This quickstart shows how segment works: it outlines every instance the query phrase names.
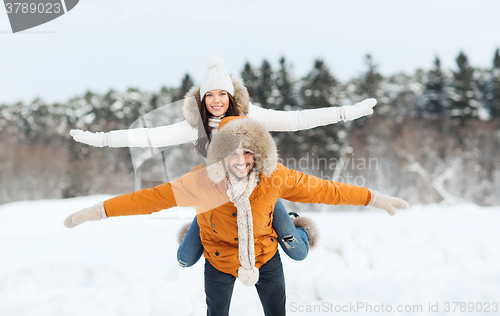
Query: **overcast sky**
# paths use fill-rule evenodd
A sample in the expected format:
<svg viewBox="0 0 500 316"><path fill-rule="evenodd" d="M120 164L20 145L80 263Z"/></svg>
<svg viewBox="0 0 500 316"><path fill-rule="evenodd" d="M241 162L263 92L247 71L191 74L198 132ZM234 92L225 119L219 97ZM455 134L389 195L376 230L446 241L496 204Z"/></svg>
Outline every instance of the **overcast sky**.
<svg viewBox="0 0 500 316"><path fill-rule="evenodd" d="M384 75L402 72L412 73L418 68L431 69L436 55L440 57L444 68L454 69L456 57L461 49L467 54L472 65L478 67L491 67L495 49L500 47L500 1L496 0L398 0L272 1L256 0L235 1L225 0L143 0L81 0L74 9L57 19L24 32L12 34L5 8L0 8L0 103L12 103L20 100L29 101L38 96L48 102L65 101L71 97L83 94L88 89L102 94L111 88L122 91L131 86L155 93L162 86L178 86L185 73L190 73L198 83L204 74L206 58L213 53L222 57L229 72L239 74L246 60L258 67L265 57L277 69L279 57L284 55L293 66L294 74L297 78L304 76L312 67L315 58L323 58L337 78L344 81L361 74L365 69L364 56L370 52Z"/></svg>

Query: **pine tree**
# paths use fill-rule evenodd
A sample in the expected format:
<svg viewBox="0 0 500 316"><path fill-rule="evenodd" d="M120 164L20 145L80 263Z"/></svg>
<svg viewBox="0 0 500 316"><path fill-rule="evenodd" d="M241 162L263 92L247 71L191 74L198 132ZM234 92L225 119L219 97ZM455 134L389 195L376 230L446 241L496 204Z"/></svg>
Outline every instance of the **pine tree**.
<svg viewBox="0 0 500 316"><path fill-rule="evenodd" d="M282 111L288 111L297 108L298 102L294 87L295 84L291 77L291 68L286 64L285 57L281 57L280 62L280 69L276 72L275 84L279 94L274 105L274 109ZM280 157L284 159L300 157L300 147L297 142L297 138L294 133L284 132L274 132L273 135L280 149Z"/></svg>
<svg viewBox="0 0 500 316"><path fill-rule="evenodd" d="M178 101L183 99L188 91L194 86L194 82L189 74L185 74L184 79L183 77L181 85L174 93L174 100L172 101Z"/></svg>
<svg viewBox="0 0 500 316"><path fill-rule="evenodd" d="M425 87L424 96L425 100L424 109L424 113L429 114L433 116L441 116L444 114L447 103L448 96L445 91L446 81L445 83L446 78L441 68L441 64L440 59L436 56L434 64L434 68L428 72L427 77L427 82Z"/></svg>
<svg viewBox="0 0 500 316"><path fill-rule="evenodd" d="M475 93L474 104L476 105L477 113L477 118L485 120L490 118L490 103L488 99L490 96L490 92L492 88L492 76L491 69L477 68L474 71L474 81Z"/></svg>
<svg viewBox="0 0 500 316"><path fill-rule="evenodd" d="M417 101L417 95L415 91L420 84L421 88L425 87L421 83L422 70L418 69L414 75L408 75L404 73L399 73L383 79L387 86L385 94L389 96L389 102L387 102L390 106L390 111L383 116L394 122L401 123L405 117L413 117L418 114ZM367 118L359 118L361 119L356 121L363 121ZM356 126L360 126L357 123L355 122Z"/></svg>
<svg viewBox="0 0 500 316"><path fill-rule="evenodd" d="M155 109L172 103L178 101L175 97L175 96L177 89L163 86L157 95L153 96L152 101L152 107Z"/></svg>
<svg viewBox="0 0 500 316"><path fill-rule="evenodd" d="M452 85L453 89L453 94L451 97L451 116L457 118L462 125L467 119L478 117L478 113L477 109L474 105L475 89L474 79L473 77L474 69L469 64L468 59L464 52L461 51L456 59L456 62L458 67L458 71L454 72Z"/></svg>
<svg viewBox="0 0 500 316"><path fill-rule="evenodd" d="M334 88L339 84L325 64L323 60L319 59L315 61L313 70L303 79L303 86L301 90L301 97L304 103L304 108L314 108L327 107L335 104Z"/></svg>
<svg viewBox="0 0 500 316"><path fill-rule="evenodd" d="M317 59L314 63L314 67L308 75L303 80L303 85L301 89L301 97L304 103L304 108L315 108L328 107L337 103L335 92L335 87L339 84L322 59ZM338 158L340 155L340 151L345 147L346 143L339 137L339 133L345 128L340 124L334 124L299 132L298 135L301 138L300 143L303 152L310 153L314 159L319 158L327 158L325 159Z"/></svg>
<svg viewBox="0 0 500 316"><path fill-rule="evenodd" d="M279 97L276 101L275 108L279 110L283 110L287 107L294 109L298 104L297 98L294 87L294 83L291 77L290 71L291 73L290 67L286 65L285 57L281 57L280 62L280 68L276 75L276 81L275 79L276 86L279 92Z"/></svg>
<svg viewBox="0 0 500 316"><path fill-rule="evenodd" d="M358 88L358 93L361 97L361 99L372 98L378 98L382 95L380 89L383 78L381 74L377 71L378 65L375 64L371 55L367 54L365 58L365 63L368 69L364 75L362 79Z"/></svg>
<svg viewBox="0 0 500 316"><path fill-rule="evenodd" d="M489 102L490 113L493 118L500 117L500 49L497 49L493 61L493 65L491 73L491 91L489 94L488 102Z"/></svg>
<svg viewBox="0 0 500 316"><path fill-rule="evenodd" d="M47 124L47 119L50 114L48 112L47 105L39 98L35 98L28 107L29 111L27 111L23 121L24 121L26 134L29 140L33 142L38 140L45 141L50 140L49 136L52 127Z"/></svg>
<svg viewBox="0 0 500 316"><path fill-rule="evenodd" d="M250 96L251 101L253 102L257 102L255 98L257 92L257 88L259 84L258 76L257 76L256 72L248 61L244 64L244 68L241 73L241 78L242 78Z"/></svg>
<svg viewBox="0 0 500 316"><path fill-rule="evenodd" d="M267 60L263 60L262 65L259 72L258 85L256 90L256 94L253 99L262 106L268 108L274 108L274 100L270 97L272 97L274 83L273 82L273 71L270 64Z"/></svg>

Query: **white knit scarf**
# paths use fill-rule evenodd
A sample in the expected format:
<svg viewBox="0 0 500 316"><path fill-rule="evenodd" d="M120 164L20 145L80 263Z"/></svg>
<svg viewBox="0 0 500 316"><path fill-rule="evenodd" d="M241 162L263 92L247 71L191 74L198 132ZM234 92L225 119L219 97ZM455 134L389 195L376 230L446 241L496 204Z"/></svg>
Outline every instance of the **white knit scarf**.
<svg viewBox="0 0 500 316"><path fill-rule="evenodd" d="M212 135L213 136L217 133L219 125L221 121L224 116L223 114L222 116L218 117L210 117L209 120L208 124L211 129Z"/></svg>
<svg viewBox="0 0 500 316"><path fill-rule="evenodd" d="M254 285L259 280L259 272L255 265L255 252L253 228L253 221L251 207L249 198L258 182L258 172L252 170L248 176L240 180L230 172L228 172L228 187L227 194L231 202L233 202L237 209L238 238L239 242L239 259L241 266L238 271L238 277L245 285L250 286Z"/></svg>

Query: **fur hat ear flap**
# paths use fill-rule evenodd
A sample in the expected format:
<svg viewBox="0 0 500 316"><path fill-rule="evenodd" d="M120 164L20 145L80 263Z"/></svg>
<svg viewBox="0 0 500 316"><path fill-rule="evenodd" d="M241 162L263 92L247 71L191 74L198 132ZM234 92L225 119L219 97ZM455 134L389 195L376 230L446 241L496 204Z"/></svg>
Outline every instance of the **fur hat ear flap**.
<svg viewBox="0 0 500 316"><path fill-rule="evenodd" d="M184 98L183 111L184 116L187 122L193 127L197 127L199 122L201 122L201 118L200 111L198 105L201 101L199 94L200 89L199 86L194 86L187 92Z"/></svg>
<svg viewBox="0 0 500 316"><path fill-rule="evenodd" d="M264 176L269 177L273 174L277 167L278 161L278 157L277 148L274 142L268 142L270 149L265 152L265 154L255 154L255 168L261 172L262 172ZM273 139L272 138L269 134L269 138Z"/></svg>
<svg viewBox="0 0 500 316"><path fill-rule="evenodd" d="M215 183L219 183L225 179L226 173L224 165L224 161L218 161L218 162L211 164L207 166L207 170L209 178Z"/></svg>
<svg viewBox="0 0 500 316"><path fill-rule="evenodd" d="M211 142L209 150L207 154L207 163L206 161L208 176L214 183L218 183L224 180L226 176L227 170L226 166L227 160L226 158L230 156L240 145L240 140L237 136L229 134L217 134L217 137Z"/></svg>
<svg viewBox="0 0 500 316"><path fill-rule="evenodd" d="M231 77L234 87L234 94L232 95L235 102L234 107L235 105L236 110L239 115L247 115L249 110L249 107L250 99L248 91L244 84L243 80L240 78L235 78L232 74Z"/></svg>

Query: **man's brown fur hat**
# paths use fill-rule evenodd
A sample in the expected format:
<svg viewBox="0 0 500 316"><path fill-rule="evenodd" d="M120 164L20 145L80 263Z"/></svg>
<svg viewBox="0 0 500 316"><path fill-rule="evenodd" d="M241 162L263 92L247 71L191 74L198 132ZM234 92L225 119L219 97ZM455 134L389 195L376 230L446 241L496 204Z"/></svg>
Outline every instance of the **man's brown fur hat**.
<svg viewBox="0 0 500 316"><path fill-rule="evenodd" d="M207 169L210 179L215 183L225 180L226 174L225 158L230 156L237 148L241 147L253 151L254 155L254 169L266 176L271 176L277 166L277 162L278 158L276 145L270 133L261 125L255 121L245 116L235 116L223 118L219 125L219 129L208 148L207 161Z"/></svg>

